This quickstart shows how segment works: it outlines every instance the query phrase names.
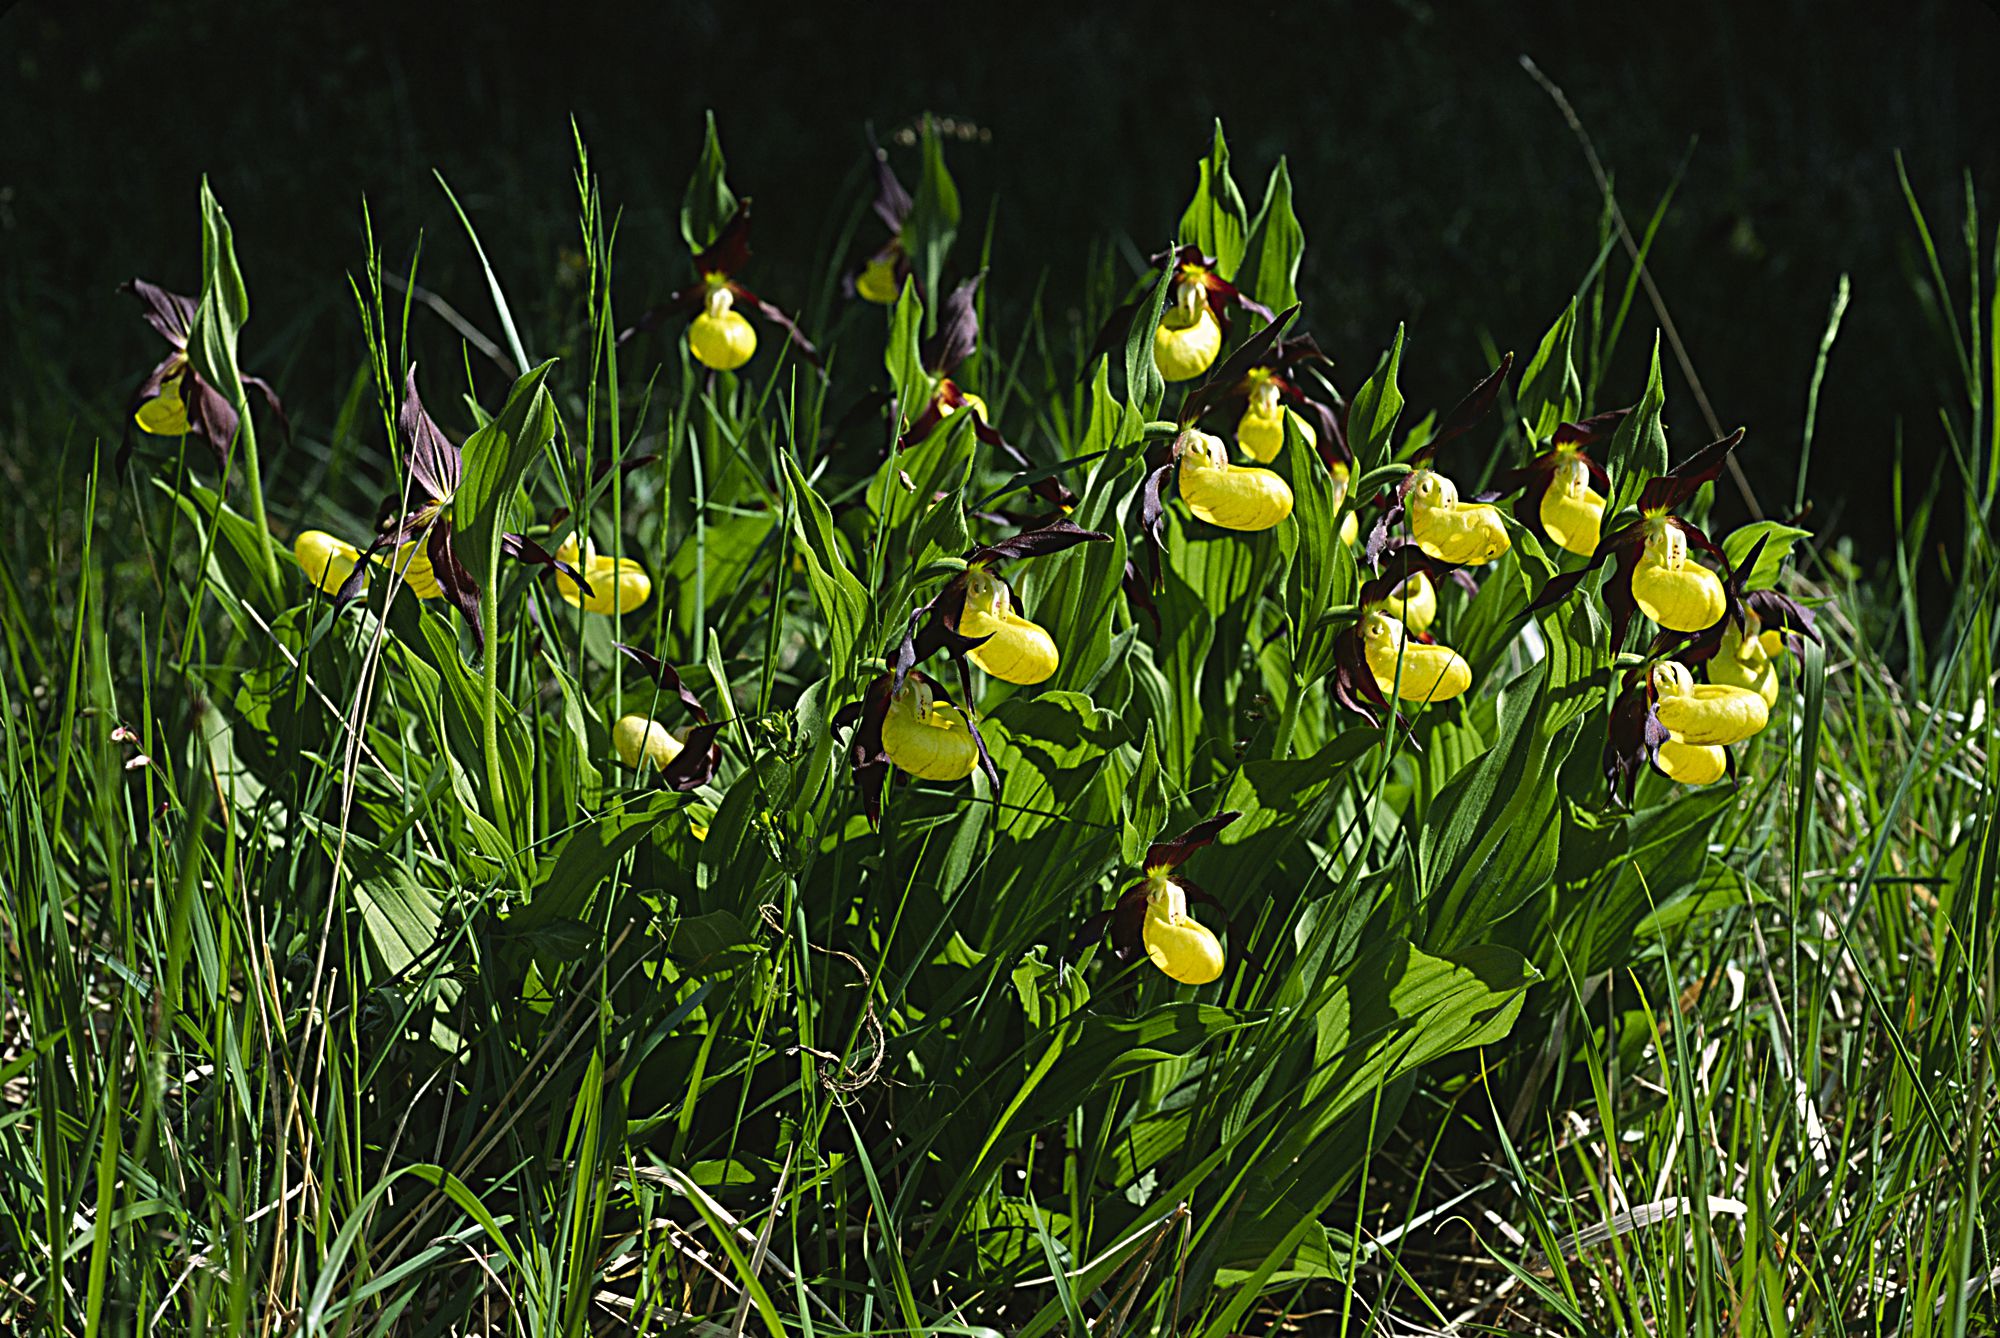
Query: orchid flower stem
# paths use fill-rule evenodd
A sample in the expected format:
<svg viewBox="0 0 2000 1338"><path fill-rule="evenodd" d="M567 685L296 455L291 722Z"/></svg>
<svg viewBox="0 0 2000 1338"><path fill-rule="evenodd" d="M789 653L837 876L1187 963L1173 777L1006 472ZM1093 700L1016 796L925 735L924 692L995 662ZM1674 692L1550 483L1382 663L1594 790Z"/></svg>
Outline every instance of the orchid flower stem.
<svg viewBox="0 0 2000 1338"><path fill-rule="evenodd" d="M1287 695L1285 704L1278 723L1278 731L1272 747L1271 756L1274 760L1286 760L1290 755L1302 704L1306 695L1307 685L1295 677L1291 690Z"/></svg>
<svg viewBox="0 0 2000 1338"><path fill-rule="evenodd" d="M480 623L485 641L483 662L481 711L482 745L493 820L502 833L509 833L505 785L498 740L498 685L500 646L497 619L497 596L499 553L496 544L488 554L480 592Z"/></svg>
<svg viewBox="0 0 2000 1338"><path fill-rule="evenodd" d="M275 600L281 589L280 571L268 521L262 486L258 448L247 396L239 390L237 409L240 415L239 446L243 461L245 481L249 495L252 521L258 538L262 570L260 575L265 585L267 596Z"/></svg>

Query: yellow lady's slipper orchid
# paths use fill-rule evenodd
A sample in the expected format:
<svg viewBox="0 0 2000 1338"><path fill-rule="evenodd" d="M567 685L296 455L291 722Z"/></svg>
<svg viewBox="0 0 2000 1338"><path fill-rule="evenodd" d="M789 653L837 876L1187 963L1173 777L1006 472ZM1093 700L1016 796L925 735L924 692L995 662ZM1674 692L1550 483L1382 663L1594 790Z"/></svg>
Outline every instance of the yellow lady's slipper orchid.
<svg viewBox="0 0 2000 1338"><path fill-rule="evenodd" d="M1017 685L1034 685L1054 675L1060 661L1057 649L1047 630L1013 612L1011 592L1005 581L981 564L974 564L967 569L963 608L958 624L958 633L965 638L989 638L967 654L969 658L992 676Z"/></svg>
<svg viewBox="0 0 2000 1338"><path fill-rule="evenodd" d="M1661 773L1677 783L1695 786L1704 786L1721 779L1728 773L1727 753L1722 746L1687 743L1674 738L1660 745L1654 757L1655 765Z"/></svg>
<svg viewBox="0 0 2000 1338"><path fill-rule="evenodd" d="M1544 530L1561 548L1584 556L1593 556L1599 544L1606 498L1591 486L1592 480L1589 468L1578 454L1569 451L1559 459L1553 478L1541 496L1538 513Z"/></svg>
<svg viewBox="0 0 2000 1338"><path fill-rule="evenodd" d="M891 697L881 725L882 748L892 763L913 776L936 781L955 781L967 778L979 763L978 750L965 717L958 706L936 700L929 684L912 675Z"/></svg>
<svg viewBox="0 0 2000 1338"><path fill-rule="evenodd" d="M1476 566L1499 557L1511 547L1511 539L1498 508L1488 503L1460 503L1457 487L1449 478L1425 468L1413 474L1404 496L1412 537L1427 556L1456 565Z"/></svg>
<svg viewBox="0 0 2000 1338"><path fill-rule="evenodd" d="M1759 693L1767 707L1775 707L1779 691L1778 675L1773 658L1773 643L1780 653L1783 649L1782 632L1759 632L1731 619L1724 628L1716 655L1708 662L1708 676L1714 682L1736 686ZM1755 613L1749 613L1753 624L1758 621Z"/></svg>
<svg viewBox="0 0 2000 1338"><path fill-rule="evenodd" d="M196 372L188 357L188 343L199 303L195 298L170 292L145 280L136 278L121 286L142 304L144 320L170 345L170 351L137 386L128 408L136 425L150 436L190 436L209 445L219 465L226 467L228 452L238 432L240 419L237 407ZM282 404L269 384L259 377L245 373L240 376L245 391L255 390L289 431Z"/></svg>
<svg viewBox="0 0 2000 1338"><path fill-rule="evenodd" d="M1285 424L1288 419L1297 426L1306 445L1317 449L1317 433L1309 421L1282 403L1280 382L1271 372L1258 369L1251 373L1252 384L1245 410L1237 425L1237 440L1245 455L1259 463L1269 463L1279 455L1285 443Z"/></svg>
<svg viewBox="0 0 2000 1338"><path fill-rule="evenodd" d="M1654 712L1662 726L1679 742L1703 745L1728 745L1744 741L1765 728L1769 717L1765 699L1756 691L1728 684L1695 683L1686 666L1669 659L1653 666L1651 682L1655 698Z"/></svg>
<svg viewBox="0 0 2000 1338"><path fill-rule="evenodd" d="M1179 461L1179 492L1197 518L1229 529L1257 531L1273 528L1291 514L1294 500L1290 487L1277 473L1261 468L1230 465L1221 439L1193 428L1183 433Z"/></svg>
<svg viewBox="0 0 2000 1338"><path fill-rule="evenodd" d="M294 553L302 571L313 584L328 594L336 594L359 562L361 555L356 547L324 531L309 530L299 533L294 544Z"/></svg>
<svg viewBox="0 0 2000 1338"><path fill-rule="evenodd" d="M1146 909L1141 936L1148 957L1164 974L1181 983L1199 985L1212 982L1221 976L1226 959L1215 934L1188 914L1186 894L1167 867L1148 868L1146 876Z"/></svg>
<svg viewBox="0 0 2000 1338"><path fill-rule="evenodd" d="M587 544L583 560L579 561L576 539L573 535L556 550L555 558L581 571L590 587L590 593L586 595L574 580L558 569L556 579L558 591L567 603L593 613L606 614L635 611L646 603L651 593L651 580L637 559L598 554L593 544Z"/></svg>
<svg viewBox="0 0 2000 1338"><path fill-rule="evenodd" d="M1410 631L1420 633L1427 632L1435 620L1438 607L1436 588L1426 572L1420 570L1411 574L1402 586L1376 606L1399 620Z"/></svg>
<svg viewBox="0 0 2000 1338"><path fill-rule="evenodd" d="M1702 631L1714 625L1725 613L1726 599L1722 581L1713 571L1689 558L1687 540L1671 516L1654 516L1648 521L1641 554L1631 574L1631 592L1638 609L1661 627L1680 632Z"/></svg>
<svg viewBox="0 0 2000 1338"><path fill-rule="evenodd" d="M636 769L648 765L663 772L684 750L690 729L671 732L660 723L644 716L633 714L624 716L616 722L612 732L613 745L620 759L626 766Z"/></svg>
<svg viewBox="0 0 2000 1338"><path fill-rule="evenodd" d="M1454 650L1442 645L1425 643L1406 636L1403 622L1377 609L1363 615L1362 632L1367 665L1381 691L1413 702L1444 701L1463 694L1472 684L1470 665Z"/></svg>
<svg viewBox="0 0 2000 1338"><path fill-rule="evenodd" d="M714 370L731 371L747 363L755 353L757 341L755 329L741 313L734 310L734 296L727 282L717 282L712 276L704 301L704 309L690 324L687 337L690 349L697 361Z"/></svg>
<svg viewBox="0 0 2000 1338"><path fill-rule="evenodd" d="M443 593L426 550L424 540L414 540L403 544L397 550L393 565L394 570L400 573L409 591L424 600L439 598Z"/></svg>

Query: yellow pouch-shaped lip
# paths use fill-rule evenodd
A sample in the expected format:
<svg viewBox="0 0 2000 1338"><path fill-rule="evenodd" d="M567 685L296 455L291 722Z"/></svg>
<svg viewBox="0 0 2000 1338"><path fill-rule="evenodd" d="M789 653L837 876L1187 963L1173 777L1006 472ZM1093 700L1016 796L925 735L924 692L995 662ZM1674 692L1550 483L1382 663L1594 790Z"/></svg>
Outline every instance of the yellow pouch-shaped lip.
<svg viewBox="0 0 2000 1338"><path fill-rule="evenodd" d="M868 302L880 305L893 305L899 300L900 288L896 275L896 265L893 256L878 256L868 259L855 282L855 292Z"/></svg>
<svg viewBox="0 0 2000 1338"><path fill-rule="evenodd" d="M1226 961L1222 947L1212 931L1187 914L1184 890L1162 875L1150 877L1147 912L1142 927L1142 939L1151 962L1172 979L1185 984L1200 985L1215 981L1222 973Z"/></svg>
<svg viewBox="0 0 2000 1338"><path fill-rule="evenodd" d="M1397 591L1378 606L1399 620L1407 630L1420 633L1426 632L1435 620L1438 606L1436 588L1424 571L1417 571L1409 577Z"/></svg>
<svg viewBox="0 0 2000 1338"><path fill-rule="evenodd" d="M645 605L651 594L651 580L637 559L597 554L593 544L585 549L587 556L579 562L576 540L573 536L558 547L555 557L582 571L591 588L588 596L567 574L556 572L556 584L561 597L570 605L597 614L629 613Z"/></svg>
<svg viewBox="0 0 2000 1338"><path fill-rule="evenodd" d="M674 733L656 721L640 715L626 715L616 722L612 735L615 752L625 765L637 769L644 763L662 771L684 750L686 730Z"/></svg>
<svg viewBox="0 0 2000 1338"><path fill-rule="evenodd" d="M993 677L1019 685L1035 685L1053 676L1060 662L1057 648L1045 629L1013 612L1009 587L983 567L976 565L968 572L965 599L957 630L967 638L989 637L983 644L969 652L969 658Z"/></svg>
<svg viewBox="0 0 2000 1338"><path fill-rule="evenodd" d="M697 361L714 370L729 371L741 367L755 354L757 341L756 332L747 319L733 309L733 297L727 287L716 286L707 294L704 311L690 323L688 335L690 349Z"/></svg>
<svg viewBox="0 0 2000 1338"><path fill-rule="evenodd" d="M1498 507L1483 503L1460 503L1455 483L1443 476L1427 470L1419 472L1404 498L1411 534L1423 553L1438 560L1466 566L1479 565L1499 557L1511 547L1511 539Z"/></svg>
<svg viewBox="0 0 2000 1338"><path fill-rule="evenodd" d="M1180 458L1178 487L1181 496L1197 518L1222 527L1244 531L1259 531L1274 527L1291 514L1294 499L1291 489L1279 475L1267 469L1229 465L1221 441L1210 434L1189 430L1182 439L1186 443Z"/></svg>
<svg viewBox="0 0 2000 1338"><path fill-rule="evenodd" d="M1601 525L1606 499L1591 488L1588 471L1581 461L1572 456L1562 462L1554 479L1543 494L1538 511L1543 529L1557 545L1568 551L1585 556L1594 555L1601 537Z"/></svg>
<svg viewBox="0 0 2000 1338"><path fill-rule="evenodd" d="M955 705L934 702L930 686L913 677L892 697L882 725L883 749L893 763L908 774L923 779L952 782L969 776L979 761L968 723Z"/></svg>
<svg viewBox="0 0 2000 1338"><path fill-rule="evenodd" d="M1189 380L1204 374L1214 362L1222 345L1221 326L1203 298L1199 310L1189 315L1184 324L1174 324L1179 312L1170 312L1156 329L1153 344L1156 365L1163 379L1170 383Z"/></svg>
<svg viewBox="0 0 2000 1338"><path fill-rule="evenodd" d="M1769 708L1775 706L1779 691L1778 675L1762 636L1744 636L1742 628L1733 622L1724 631L1718 651L1708 664L1708 677L1713 681L1757 692Z"/></svg>
<svg viewBox="0 0 2000 1338"><path fill-rule="evenodd" d="M177 436L186 434L191 428L180 389L181 376L175 376L164 383L157 395L139 405L134 415L136 424L144 431L152 435Z"/></svg>
<svg viewBox="0 0 2000 1338"><path fill-rule="evenodd" d="M293 550L302 571L309 581L328 594L336 594L359 562L360 554L356 547L324 531L309 530L300 533L295 540Z"/></svg>
<svg viewBox="0 0 2000 1338"><path fill-rule="evenodd" d="M1642 613L1663 628L1683 632L1698 632L1713 626L1726 610L1726 596L1720 579L1709 569L1685 558L1677 567L1659 559L1649 547L1632 571L1631 588L1635 603Z"/></svg>
<svg viewBox="0 0 2000 1338"><path fill-rule="evenodd" d="M1655 758L1658 769L1670 779L1678 783L1695 786L1707 785L1723 778L1727 773L1727 754L1721 746L1692 744L1670 739L1658 748Z"/></svg>
<svg viewBox="0 0 2000 1338"><path fill-rule="evenodd" d="M407 542L398 548L393 563L393 570L400 572L408 590L419 598L427 600L441 597L443 593L425 549L425 539Z"/></svg>
<svg viewBox="0 0 2000 1338"><path fill-rule="evenodd" d="M1744 741L1764 729L1768 721L1768 707L1762 696L1751 689L1724 684L1695 684L1686 667L1672 660L1654 666L1652 677L1655 694L1655 716L1676 741L1691 744L1724 746Z"/></svg>
<svg viewBox="0 0 2000 1338"><path fill-rule="evenodd" d="M1389 615L1376 610L1365 615L1362 627L1365 654L1370 670L1382 692L1408 701L1433 702L1448 700L1464 693L1471 685L1472 677L1469 664L1452 648L1406 639L1402 622Z"/></svg>

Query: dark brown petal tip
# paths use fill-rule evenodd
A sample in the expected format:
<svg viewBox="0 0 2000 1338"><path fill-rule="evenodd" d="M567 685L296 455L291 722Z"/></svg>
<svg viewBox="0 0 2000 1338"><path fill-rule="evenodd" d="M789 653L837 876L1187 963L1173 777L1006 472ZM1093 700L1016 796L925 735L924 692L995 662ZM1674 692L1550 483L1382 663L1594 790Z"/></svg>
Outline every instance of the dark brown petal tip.
<svg viewBox="0 0 2000 1338"><path fill-rule="evenodd" d="M709 714L700 700L684 683L673 666L644 650L628 644L613 642L614 648L628 657L662 689L674 693L701 723L706 724L711 720Z"/></svg>
<svg viewBox="0 0 2000 1338"><path fill-rule="evenodd" d="M1176 868L1198 850L1211 844L1222 831L1242 815L1236 811L1228 811L1197 824L1176 837L1156 842L1149 848L1144 860L1144 867L1148 869L1163 867Z"/></svg>

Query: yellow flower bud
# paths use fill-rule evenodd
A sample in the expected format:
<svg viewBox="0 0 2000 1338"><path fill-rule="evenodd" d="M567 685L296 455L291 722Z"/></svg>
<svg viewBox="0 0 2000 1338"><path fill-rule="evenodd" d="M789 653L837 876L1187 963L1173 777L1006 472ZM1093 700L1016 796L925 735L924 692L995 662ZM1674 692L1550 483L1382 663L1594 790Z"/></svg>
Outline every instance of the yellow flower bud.
<svg viewBox="0 0 2000 1338"><path fill-rule="evenodd" d="M181 393L181 376L177 375L165 382L157 395L139 405L134 415L137 426L151 435L174 436L184 435L191 429Z"/></svg>
<svg viewBox="0 0 2000 1338"><path fill-rule="evenodd" d="M359 561L360 553L356 547L326 532L315 530L300 532L294 543L294 554L302 571L309 581L328 594L337 593Z"/></svg>
<svg viewBox="0 0 2000 1338"><path fill-rule="evenodd" d="M1570 453L1560 461L1554 478L1543 494L1539 508L1539 516L1543 529L1554 542L1568 551L1586 556L1594 555L1599 542L1606 499L1592 488L1588 469L1576 455Z"/></svg>
<svg viewBox="0 0 2000 1338"><path fill-rule="evenodd" d="M1778 675L1764 638L1775 634L1746 633L1746 629L1732 621L1723 631L1718 652L1709 663L1708 671L1711 680L1757 692L1769 707L1775 706L1779 691Z"/></svg>
<svg viewBox="0 0 2000 1338"><path fill-rule="evenodd" d="M1009 587L988 569L974 565L967 573L965 599L958 627L961 636L990 638L969 653L969 658L994 677L1015 684L1033 686L1053 676L1060 662L1057 648L1045 629L1013 612Z"/></svg>
<svg viewBox="0 0 2000 1338"><path fill-rule="evenodd" d="M715 370L730 371L742 366L755 354L757 339L755 330L742 314L733 310L733 295L725 285L711 286L706 298L704 311L693 320L688 331L689 348L698 362Z"/></svg>
<svg viewBox="0 0 2000 1338"><path fill-rule="evenodd" d="M1498 508L1488 503L1460 503L1457 488L1449 478L1428 470L1419 470L1404 499L1411 533L1421 551L1433 558L1458 565L1479 565L1499 557L1511 547L1511 539Z"/></svg>
<svg viewBox="0 0 2000 1338"><path fill-rule="evenodd" d="M634 714L622 717L615 723L612 734L614 748L622 763L637 770L646 765L663 772L684 749L689 729L671 732L658 722L643 716Z"/></svg>
<svg viewBox="0 0 2000 1338"><path fill-rule="evenodd" d="M1273 528L1291 514L1294 499L1290 488L1278 474L1266 469L1230 465L1220 438L1191 428L1183 434L1178 483L1180 494L1197 518L1232 530L1255 531Z"/></svg>
<svg viewBox="0 0 2000 1338"><path fill-rule="evenodd" d="M1674 739L1682 743L1726 746L1750 738L1767 726L1768 712L1766 701L1754 690L1727 684L1695 683L1687 667L1675 661L1663 661L1653 667L1651 679L1655 697L1655 716Z"/></svg>
<svg viewBox="0 0 2000 1338"><path fill-rule="evenodd" d="M880 305L894 305L899 299L901 286L896 274L896 265L894 255L870 257L855 281L855 292L866 301Z"/></svg>
<svg viewBox="0 0 2000 1338"><path fill-rule="evenodd" d="M1631 577L1632 594L1639 609L1654 622L1669 630L1685 632L1702 631L1714 625L1723 615L1727 604L1723 586L1716 574L1688 557L1686 539L1679 529L1664 519L1655 519L1645 537L1643 550Z"/></svg>
<svg viewBox="0 0 2000 1338"><path fill-rule="evenodd" d="M403 544L398 549L391 569L400 574L408 590L419 598L427 600L442 597L443 591L437 580L425 546L426 540L419 539Z"/></svg>
<svg viewBox="0 0 2000 1338"><path fill-rule="evenodd" d="M936 702L930 685L913 676L892 696L882 724L882 746L894 765L918 778L941 781L960 781L971 774L978 762L977 748L963 713L953 704Z"/></svg>
<svg viewBox="0 0 2000 1338"><path fill-rule="evenodd" d="M1146 915L1142 926L1142 939L1151 962L1172 979L1186 984L1199 985L1215 981L1222 973L1226 959L1215 934L1187 913L1185 893L1165 869L1148 870Z"/></svg>
<svg viewBox="0 0 2000 1338"><path fill-rule="evenodd" d="M1713 783L1727 774L1727 754L1723 747L1712 745L1690 744L1670 739L1658 748L1655 760L1660 770L1670 779L1681 784L1700 786Z"/></svg>
<svg viewBox="0 0 2000 1338"><path fill-rule="evenodd" d="M650 578L636 559L597 554L593 544L586 547L586 557L579 563L574 535L559 547L555 557L582 571L592 591L587 597L574 580L559 570L556 575L558 592L567 603L593 613L606 614L635 611L647 602L651 591Z"/></svg>
<svg viewBox="0 0 2000 1338"><path fill-rule="evenodd" d="M1165 312L1154 336L1154 359L1163 379L1169 383L1193 379L1207 371L1220 351L1223 337L1221 327L1207 301L1205 290L1199 282L1184 278L1178 288L1175 304Z"/></svg>
<svg viewBox="0 0 2000 1338"><path fill-rule="evenodd" d="M1420 642L1406 638L1404 625L1394 617L1377 610L1364 615L1362 626L1365 658L1382 693L1417 702L1441 702L1463 694L1472 684L1470 665L1454 650L1445 646Z"/></svg>

